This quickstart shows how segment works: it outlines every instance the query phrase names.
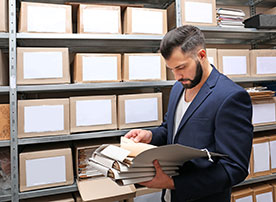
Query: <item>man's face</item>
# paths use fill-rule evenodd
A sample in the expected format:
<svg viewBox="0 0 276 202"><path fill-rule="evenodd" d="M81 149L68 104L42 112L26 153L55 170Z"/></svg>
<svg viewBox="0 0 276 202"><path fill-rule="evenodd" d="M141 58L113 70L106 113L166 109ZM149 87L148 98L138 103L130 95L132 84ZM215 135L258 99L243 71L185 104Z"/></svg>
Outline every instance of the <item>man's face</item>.
<svg viewBox="0 0 276 202"><path fill-rule="evenodd" d="M199 84L201 80L203 72L203 70L201 64L198 59L196 59L189 54L184 54L180 48L176 48L173 52L171 56L168 60L166 60L167 67L172 71L175 77L175 79L182 83L184 87L185 88L190 89L188 88L193 88Z"/></svg>

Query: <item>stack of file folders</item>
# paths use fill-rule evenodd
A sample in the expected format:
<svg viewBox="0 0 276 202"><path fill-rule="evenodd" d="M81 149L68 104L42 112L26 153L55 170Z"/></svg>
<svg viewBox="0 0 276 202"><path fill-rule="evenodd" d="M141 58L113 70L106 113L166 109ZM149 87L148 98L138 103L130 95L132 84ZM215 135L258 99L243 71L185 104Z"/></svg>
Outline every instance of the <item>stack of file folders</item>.
<svg viewBox="0 0 276 202"><path fill-rule="evenodd" d="M275 95L275 91L267 90L267 88L265 87L253 87L255 88L250 88L246 89L250 96L252 100L260 100L269 98L273 98Z"/></svg>
<svg viewBox="0 0 276 202"><path fill-rule="evenodd" d="M157 147L152 145L141 143L136 143L129 139L122 137L120 147L113 145L102 145L93 153L89 163L90 165L99 171L105 176L110 178L120 185L128 185L152 180L155 175L155 168L152 162L156 159L158 160L164 173L170 176L178 175L179 166L182 166L184 162L195 158L206 157L206 160L212 161L211 156L222 156L224 155L209 152L205 149L201 150L176 144L174 145L168 145Z"/></svg>
<svg viewBox="0 0 276 202"><path fill-rule="evenodd" d="M224 27L238 28L242 28L244 27L243 20L244 22L245 13L241 10L237 9L225 8L218 8L217 11L217 22L219 26Z"/></svg>

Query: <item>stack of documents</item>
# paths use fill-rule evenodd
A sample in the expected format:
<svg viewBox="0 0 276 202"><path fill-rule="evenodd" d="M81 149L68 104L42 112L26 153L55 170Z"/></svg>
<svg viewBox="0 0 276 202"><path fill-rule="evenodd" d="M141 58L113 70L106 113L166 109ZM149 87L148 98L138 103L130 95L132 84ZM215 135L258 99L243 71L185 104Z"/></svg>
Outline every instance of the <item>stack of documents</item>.
<svg viewBox="0 0 276 202"><path fill-rule="evenodd" d="M217 22L219 26L224 27L242 28L244 27L243 20L244 22L245 13L241 10L237 9L225 8L218 8L217 11Z"/></svg>
<svg viewBox="0 0 276 202"><path fill-rule="evenodd" d="M271 98L275 96L275 92L270 90L266 90L268 89L265 87L256 87L252 88L248 88L246 89L250 96L252 100L260 99L264 99Z"/></svg>
<svg viewBox="0 0 276 202"><path fill-rule="evenodd" d="M152 162L157 158L162 168L163 172L170 176L174 176L178 174L179 166L183 165L183 163L194 158L207 157L206 160L212 160L210 156L224 156L222 155L213 153L209 153L206 149L201 150L176 144L174 145L168 145L157 147L152 145L141 143L134 143L132 140L121 137L121 147L113 145L102 145L93 153L89 163L91 167L93 167L99 171L104 175L112 179L120 185L126 185L148 181L152 180L155 175L155 169Z"/></svg>

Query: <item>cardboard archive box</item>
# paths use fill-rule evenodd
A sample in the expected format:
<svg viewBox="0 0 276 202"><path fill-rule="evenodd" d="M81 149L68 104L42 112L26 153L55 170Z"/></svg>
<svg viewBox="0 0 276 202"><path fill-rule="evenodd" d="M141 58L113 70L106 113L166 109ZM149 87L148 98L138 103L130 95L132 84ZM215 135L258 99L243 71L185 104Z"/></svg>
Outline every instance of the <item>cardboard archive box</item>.
<svg viewBox="0 0 276 202"><path fill-rule="evenodd" d="M119 54L82 54L78 53L75 57L74 66L74 82L77 83L81 83L102 82L117 82L121 81L121 55Z"/></svg>
<svg viewBox="0 0 276 202"><path fill-rule="evenodd" d="M0 140L9 140L10 138L10 108L9 104L0 104Z"/></svg>
<svg viewBox="0 0 276 202"><path fill-rule="evenodd" d="M66 194L53 195L42 197L29 199L21 200L24 202L39 202L37 201L42 202L75 202L74 198L73 198L72 194L68 193Z"/></svg>
<svg viewBox="0 0 276 202"><path fill-rule="evenodd" d="M255 202L273 202L273 187L271 185L267 184L259 184L261 185L254 186L252 187L253 191L254 199Z"/></svg>
<svg viewBox="0 0 276 202"><path fill-rule="evenodd" d="M145 94L141 94L119 95L118 98L118 125L119 129L130 128L142 127L153 126L159 126L162 122L162 93L149 93Z"/></svg>
<svg viewBox="0 0 276 202"><path fill-rule="evenodd" d="M262 13L265 14L276 15L276 7L274 7L272 8L267 10Z"/></svg>
<svg viewBox="0 0 276 202"><path fill-rule="evenodd" d="M248 169L248 175L245 180L247 180L251 178L252 178L253 174L253 146L252 148L250 158Z"/></svg>
<svg viewBox="0 0 276 202"><path fill-rule="evenodd" d="M42 136L61 135L65 135L69 134L69 99L65 98L66 99L49 99L27 100L18 100L18 137L21 138Z"/></svg>
<svg viewBox="0 0 276 202"><path fill-rule="evenodd" d="M123 81L141 81L160 80L166 80L166 67L165 62L163 58L160 53L129 53L125 53L124 56L122 72L123 72Z"/></svg>
<svg viewBox="0 0 276 202"><path fill-rule="evenodd" d="M274 202L276 201L276 182L275 181L271 184L273 187L273 192Z"/></svg>
<svg viewBox="0 0 276 202"><path fill-rule="evenodd" d="M75 97L70 97L70 132L72 133L76 132L89 131L102 130L117 129L116 101L116 95L112 95L110 96L97 96Z"/></svg>
<svg viewBox="0 0 276 202"><path fill-rule="evenodd" d="M267 76L276 76L276 50L268 49L265 49L261 50L252 50L250 51L251 71L252 76L262 77Z"/></svg>
<svg viewBox="0 0 276 202"><path fill-rule="evenodd" d="M70 76L69 57L69 53L68 48L17 48L17 84L51 84L66 83L70 83Z"/></svg>
<svg viewBox="0 0 276 202"><path fill-rule="evenodd" d="M21 5L19 21L19 32L40 33L72 33L72 15L71 11L72 9L70 5L51 4L43 3L39 3L21 2Z"/></svg>
<svg viewBox="0 0 276 202"><path fill-rule="evenodd" d="M269 99L257 100L252 100L253 109L252 124L255 126L262 125L275 124L276 122L276 99L274 98L267 98Z"/></svg>
<svg viewBox="0 0 276 202"><path fill-rule="evenodd" d="M104 34L120 34L122 33L121 22L121 10L120 6L114 6L94 5L90 5L80 4L78 10L78 20L77 24L78 29L78 33L83 33Z"/></svg>
<svg viewBox="0 0 276 202"><path fill-rule="evenodd" d="M0 32L8 32L8 0L1 0L0 3Z"/></svg>
<svg viewBox="0 0 276 202"><path fill-rule="evenodd" d="M269 137L270 155L271 169L272 174L273 173L276 173L276 135L274 135L272 136Z"/></svg>
<svg viewBox="0 0 276 202"><path fill-rule="evenodd" d="M8 86L9 84L9 70L8 61L8 57L5 53L4 55L0 49L0 86Z"/></svg>
<svg viewBox="0 0 276 202"><path fill-rule="evenodd" d="M220 72L230 77L243 77L250 76L250 71L249 54L249 50L243 49L218 49L218 68Z"/></svg>
<svg viewBox="0 0 276 202"><path fill-rule="evenodd" d="M253 141L253 145L252 152L253 160L251 164L253 173L252 172L253 177L255 177L269 175L271 174L270 157L269 143L269 139L266 137L261 137L259 138L254 138Z"/></svg>
<svg viewBox="0 0 276 202"><path fill-rule="evenodd" d="M157 35L165 35L167 32L167 11L164 9L157 9L143 8L127 7L124 14L124 34L136 34Z"/></svg>
<svg viewBox="0 0 276 202"><path fill-rule="evenodd" d="M20 187L21 192L38 189L58 186L69 185L73 184L74 180L73 172L72 155L71 148L67 147L60 147L56 149L55 148L36 150L31 149L31 150L20 153L19 157Z"/></svg>
<svg viewBox="0 0 276 202"><path fill-rule="evenodd" d="M233 190L231 196L231 198L232 202L243 202L241 201L248 202L254 202L253 199L253 190L250 188L244 188L237 190Z"/></svg>

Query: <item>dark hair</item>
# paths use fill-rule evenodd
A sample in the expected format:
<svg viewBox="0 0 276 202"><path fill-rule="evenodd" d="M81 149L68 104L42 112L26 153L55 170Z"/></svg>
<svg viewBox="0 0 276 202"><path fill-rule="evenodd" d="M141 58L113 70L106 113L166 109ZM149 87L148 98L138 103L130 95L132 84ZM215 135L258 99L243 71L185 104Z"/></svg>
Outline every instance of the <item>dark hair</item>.
<svg viewBox="0 0 276 202"><path fill-rule="evenodd" d="M170 57L173 51L176 47L181 47L181 48L184 53L189 52L195 51L198 47L206 49L205 48L205 39L204 35L199 28L189 25L185 25L172 30L167 33L164 37L161 43L160 48L161 53L164 58L167 59Z"/></svg>

